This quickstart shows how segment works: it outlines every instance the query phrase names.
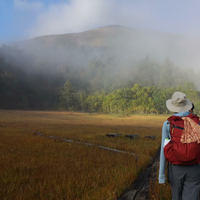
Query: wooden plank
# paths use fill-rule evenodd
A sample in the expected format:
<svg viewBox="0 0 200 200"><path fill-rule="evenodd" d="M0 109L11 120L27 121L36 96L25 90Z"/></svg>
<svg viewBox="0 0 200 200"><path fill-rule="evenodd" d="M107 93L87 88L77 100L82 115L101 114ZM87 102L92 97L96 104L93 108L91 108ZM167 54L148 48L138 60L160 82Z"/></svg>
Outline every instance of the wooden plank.
<svg viewBox="0 0 200 200"><path fill-rule="evenodd" d="M118 133L110 133L105 135L108 137L116 137L122 135Z"/></svg>
<svg viewBox="0 0 200 200"><path fill-rule="evenodd" d="M140 136L133 134L129 134L131 135L125 135L125 137L132 139L139 137Z"/></svg>

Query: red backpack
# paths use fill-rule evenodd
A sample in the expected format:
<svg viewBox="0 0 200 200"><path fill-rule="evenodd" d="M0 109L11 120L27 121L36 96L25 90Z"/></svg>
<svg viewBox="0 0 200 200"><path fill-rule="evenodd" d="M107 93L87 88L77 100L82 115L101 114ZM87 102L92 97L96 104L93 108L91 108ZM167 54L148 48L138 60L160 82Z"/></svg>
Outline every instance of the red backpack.
<svg viewBox="0 0 200 200"><path fill-rule="evenodd" d="M184 122L181 117L176 116L172 116L168 118L168 120L170 124L170 131L171 139L169 143L164 147L164 154L167 161L173 164L188 165L190 165L200 163L200 146L197 142L187 143L181 143L180 141L182 133L184 129ZM199 117L195 115L191 114L190 115L186 116L190 118L194 121L199 124Z"/></svg>

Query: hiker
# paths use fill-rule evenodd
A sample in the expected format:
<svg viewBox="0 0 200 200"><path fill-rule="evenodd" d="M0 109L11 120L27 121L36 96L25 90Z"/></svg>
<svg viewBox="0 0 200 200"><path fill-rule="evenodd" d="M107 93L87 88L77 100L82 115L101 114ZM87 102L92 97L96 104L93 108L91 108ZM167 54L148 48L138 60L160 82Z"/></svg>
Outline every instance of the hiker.
<svg viewBox="0 0 200 200"><path fill-rule="evenodd" d="M168 161L172 161L168 163L168 177L172 192L172 200L199 200L200 178L200 173L199 156L197 155L198 158L195 160L187 162L185 161L177 161L175 157L170 158L170 157L174 152L174 148L173 144L176 144L175 139L175 131L181 133L184 129L177 126L170 126L174 121L178 120L177 122L185 127L185 118L195 124L197 130L200 134L199 118L195 115L191 113L193 113L194 105L189 101L184 93L178 91L173 94L172 99L167 100L166 105L169 111L174 112L173 116L171 116L168 120L164 122L162 130L162 136L160 156L159 177L159 183L165 185L166 156ZM200 146L197 142L190 143L189 145L196 145ZM168 154L167 150L171 148L173 150ZM181 144L180 141L185 138L181 135L181 140L177 141ZM174 134L171 138L170 130L172 134L172 129ZM195 122L189 119L187 118L194 118ZM191 134L185 131L184 134ZM186 137L186 140L191 139ZM200 140L200 135L199 136L199 142ZM174 141L169 141L172 139ZM168 155L169 159L168 158L166 155ZM165 143L167 140L167 144ZM188 141L185 142L189 143Z"/></svg>
<svg viewBox="0 0 200 200"><path fill-rule="evenodd" d="M193 102L192 104L192 108L189 110L191 114L192 112L193 114L194 107L195 109Z"/></svg>

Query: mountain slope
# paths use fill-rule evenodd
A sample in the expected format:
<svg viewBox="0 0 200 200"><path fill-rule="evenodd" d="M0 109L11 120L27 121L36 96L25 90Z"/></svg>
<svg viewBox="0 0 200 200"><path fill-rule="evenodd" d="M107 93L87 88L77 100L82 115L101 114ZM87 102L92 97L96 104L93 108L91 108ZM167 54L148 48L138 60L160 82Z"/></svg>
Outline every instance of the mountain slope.
<svg viewBox="0 0 200 200"><path fill-rule="evenodd" d="M200 54L198 50L200 42L186 37L167 33L150 31L139 30L121 26L114 25L99 28L79 33L73 33L58 35L51 35L39 37L19 43L17 44L28 52L33 54L41 60L42 59L49 57L49 61L58 60L62 63L68 62L77 66L81 63L88 66L88 61L92 59L95 55L98 58L102 56L112 57L119 60L127 60L131 59L139 60L147 55L151 58L159 62L163 62L168 57L177 65L180 67L187 68L192 67L196 69L200 62ZM80 63L76 61L80 59Z"/></svg>

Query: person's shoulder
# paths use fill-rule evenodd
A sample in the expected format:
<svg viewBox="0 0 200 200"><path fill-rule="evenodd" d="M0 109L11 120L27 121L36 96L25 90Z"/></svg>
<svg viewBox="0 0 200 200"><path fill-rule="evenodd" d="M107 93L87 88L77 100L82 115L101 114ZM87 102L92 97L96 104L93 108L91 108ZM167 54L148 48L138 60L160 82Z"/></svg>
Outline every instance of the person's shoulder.
<svg viewBox="0 0 200 200"><path fill-rule="evenodd" d="M163 123L163 127L168 127L170 124L168 120L167 120Z"/></svg>
<svg viewBox="0 0 200 200"><path fill-rule="evenodd" d="M167 119L163 124L163 126L168 126L169 125L169 121Z"/></svg>

